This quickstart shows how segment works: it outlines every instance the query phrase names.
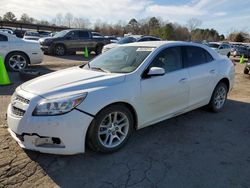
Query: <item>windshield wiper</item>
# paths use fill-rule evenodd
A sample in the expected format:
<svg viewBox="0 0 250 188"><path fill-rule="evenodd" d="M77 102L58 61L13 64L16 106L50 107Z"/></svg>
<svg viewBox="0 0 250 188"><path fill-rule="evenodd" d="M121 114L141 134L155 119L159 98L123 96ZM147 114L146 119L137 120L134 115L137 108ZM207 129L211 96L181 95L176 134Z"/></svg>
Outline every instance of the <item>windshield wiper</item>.
<svg viewBox="0 0 250 188"><path fill-rule="evenodd" d="M99 67L91 67L88 65L90 69L92 69L104 72L109 73L111 72L109 71Z"/></svg>

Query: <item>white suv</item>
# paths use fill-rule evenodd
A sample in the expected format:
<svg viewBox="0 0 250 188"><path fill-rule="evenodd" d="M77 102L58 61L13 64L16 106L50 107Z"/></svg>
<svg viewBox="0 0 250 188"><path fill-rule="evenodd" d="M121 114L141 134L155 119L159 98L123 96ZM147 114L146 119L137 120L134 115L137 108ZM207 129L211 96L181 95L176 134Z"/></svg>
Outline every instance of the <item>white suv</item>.
<svg viewBox="0 0 250 188"><path fill-rule="evenodd" d="M231 49L231 48L230 44L226 43L212 42L211 42L207 45L216 51L220 54L224 56L227 56L229 58L231 54L230 55Z"/></svg>
<svg viewBox="0 0 250 188"><path fill-rule="evenodd" d="M227 99L227 94L233 86L234 80L234 65L229 59L219 56L215 51L204 45L185 42L172 42L157 41L153 42L144 42L127 44L110 50L92 60L88 64L71 68L48 74L25 83L16 89L7 113L8 129L13 138L18 142L21 147L42 152L58 154L67 154L84 153L86 144L94 150L102 152L113 152L121 148L128 140L134 130L142 128L200 107L206 105L214 112L221 111Z"/></svg>

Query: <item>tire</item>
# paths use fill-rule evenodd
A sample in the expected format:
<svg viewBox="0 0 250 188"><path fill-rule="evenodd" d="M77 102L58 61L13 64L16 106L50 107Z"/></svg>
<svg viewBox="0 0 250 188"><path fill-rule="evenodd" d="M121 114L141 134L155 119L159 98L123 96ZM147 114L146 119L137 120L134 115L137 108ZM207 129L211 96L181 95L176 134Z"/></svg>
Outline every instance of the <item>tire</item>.
<svg viewBox="0 0 250 188"><path fill-rule="evenodd" d="M87 138L86 142L91 149L98 152L107 153L111 153L117 151L125 145L133 131L134 125L134 121L132 113L123 105L115 104L117 105L112 105L105 108L98 113L95 118L92 122L90 126L87 134ZM116 115L116 120L114 119ZM120 140L117 138L119 136Z"/></svg>
<svg viewBox="0 0 250 188"><path fill-rule="evenodd" d="M249 74L249 69L245 67L244 70L244 74Z"/></svg>
<svg viewBox="0 0 250 188"><path fill-rule="evenodd" d="M103 45L99 44L101 45L97 45L95 52L96 55L98 55L102 53L102 51Z"/></svg>
<svg viewBox="0 0 250 188"><path fill-rule="evenodd" d="M222 110L223 108L227 98L228 88L224 82L220 82L215 88L213 92L212 96L208 105L209 110L213 112L218 112Z"/></svg>
<svg viewBox="0 0 250 188"><path fill-rule="evenodd" d="M58 56L62 56L66 54L66 49L64 45L63 44L59 44L55 46L54 50L54 54Z"/></svg>
<svg viewBox="0 0 250 188"><path fill-rule="evenodd" d="M22 52L13 52L9 54L8 54L5 60L5 65L7 70L12 71L18 71L22 70L26 68L30 62L28 57L27 56L27 55Z"/></svg>
<svg viewBox="0 0 250 188"><path fill-rule="evenodd" d="M229 54L228 52L227 57L230 58L230 53Z"/></svg>

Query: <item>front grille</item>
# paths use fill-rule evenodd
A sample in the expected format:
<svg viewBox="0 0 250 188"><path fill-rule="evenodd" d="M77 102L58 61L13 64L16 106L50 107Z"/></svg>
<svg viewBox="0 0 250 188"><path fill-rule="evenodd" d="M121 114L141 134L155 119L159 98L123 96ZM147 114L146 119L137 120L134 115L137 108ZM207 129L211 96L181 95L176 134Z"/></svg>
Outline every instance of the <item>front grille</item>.
<svg viewBox="0 0 250 188"><path fill-rule="evenodd" d="M12 106L12 113L18 116L22 116L21 117L24 115L25 111L16 107Z"/></svg>
<svg viewBox="0 0 250 188"><path fill-rule="evenodd" d="M16 101L17 100L24 103L29 104L30 101L29 100L24 98L24 97L17 95L16 97Z"/></svg>

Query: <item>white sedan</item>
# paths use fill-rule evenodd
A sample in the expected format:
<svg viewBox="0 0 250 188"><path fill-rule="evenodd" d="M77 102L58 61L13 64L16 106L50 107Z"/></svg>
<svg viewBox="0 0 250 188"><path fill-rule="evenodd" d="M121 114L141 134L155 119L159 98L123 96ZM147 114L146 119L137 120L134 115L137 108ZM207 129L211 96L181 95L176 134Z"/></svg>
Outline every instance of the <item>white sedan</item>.
<svg viewBox="0 0 250 188"><path fill-rule="evenodd" d="M48 74L25 83L16 89L7 113L8 129L13 138L24 148L47 153L62 154L84 153L86 144L94 150L106 153L115 151L121 148L128 140L133 131L206 105L214 112L222 110L227 98L227 94L233 86L234 80L234 65L228 58L224 59L207 46L188 42L170 42L159 41L155 42L132 43L115 48L97 57L87 64Z"/></svg>
<svg viewBox="0 0 250 188"><path fill-rule="evenodd" d="M25 68L30 64L37 64L42 62L43 60L43 53L40 47L40 44L36 41L28 41L18 38L15 36L4 32L0 32L0 54L4 59L6 68L11 71L17 71L21 70Z"/></svg>

